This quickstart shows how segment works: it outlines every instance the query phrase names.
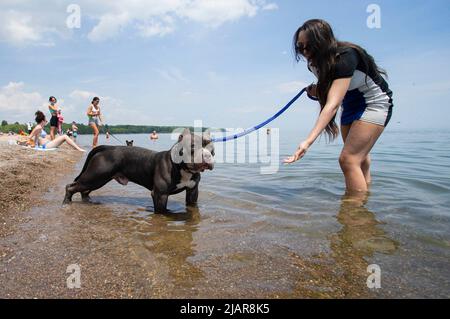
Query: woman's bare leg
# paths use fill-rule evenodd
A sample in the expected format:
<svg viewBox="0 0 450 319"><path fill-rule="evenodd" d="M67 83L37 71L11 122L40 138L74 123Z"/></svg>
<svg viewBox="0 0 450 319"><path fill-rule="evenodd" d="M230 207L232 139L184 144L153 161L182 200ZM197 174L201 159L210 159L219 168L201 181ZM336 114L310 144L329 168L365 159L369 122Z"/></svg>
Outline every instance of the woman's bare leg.
<svg viewBox="0 0 450 319"><path fill-rule="evenodd" d="M352 125L346 137L344 147L339 159L340 165L345 176L347 191L352 192L366 192L368 189L368 184L363 169L363 165L371 164L367 162L369 153L383 131L385 127L378 125L361 121L355 121Z"/></svg>
<svg viewBox="0 0 450 319"><path fill-rule="evenodd" d="M369 153L364 160L361 165L361 168L367 184L369 186L371 183L371 175L370 170L371 158ZM342 138L345 144L349 132L352 125L351 124L349 125L341 125L341 132Z"/></svg>
<svg viewBox="0 0 450 319"><path fill-rule="evenodd" d="M49 148L54 148L58 147L64 143L65 142L71 146L75 149L82 152L85 152L85 150L81 148L75 143L66 135L62 135L57 137L52 141L46 144L46 147Z"/></svg>
<svg viewBox="0 0 450 319"><path fill-rule="evenodd" d="M361 168L363 172L366 182L368 186L370 185L372 180L371 179L370 167L371 163L371 158L370 154L368 154L362 163Z"/></svg>
<svg viewBox="0 0 450 319"><path fill-rule="evenodd" d="M341 125L341 134L344 144L346 140L352 124L348 125Z"/></svg>
<svg viewBox="0 0 450 319"><path fill-rule="evenodd" d="M56 127L51 126L50 131L50 139L53 141L55 138L55 133Z"/></svg>
<svg viewBox="0 0 450 319"><path fill-rule="evenodd" d="M90 124L90 125L93 130L94 135L93 139L93 143L92 147L95 148L97 146L98 142L99 131L96 124Z"/></svg>

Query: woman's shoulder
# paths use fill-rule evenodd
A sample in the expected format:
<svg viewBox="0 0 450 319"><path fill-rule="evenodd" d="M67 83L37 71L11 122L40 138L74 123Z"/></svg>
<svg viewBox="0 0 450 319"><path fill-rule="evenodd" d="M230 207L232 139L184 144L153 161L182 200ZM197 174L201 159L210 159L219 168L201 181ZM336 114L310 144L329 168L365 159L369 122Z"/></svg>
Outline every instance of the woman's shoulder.
<svg viewBox="0 0 450 319"><path fill-rule="evenodd" d="M342 47L338 48L338 54L337 61L335 67L335 79L340 78L344 78L351 77L357 68L360 61L358 53L354 48L347 46Z"/></svg>
<svg viewBox="0 0 450 319"><path fill-rule="evenodd" d="M35 132L39 132L43 130L43 128L41 124L37 124L34 129L33 131Z"/></svg>
<svg viewBox="0 0 450 319"><path fill-rule="evenodd" d="M338 49L338 56L339 60L352 59L359 59L359 55L357 50L355 48L348 46L343 46L339 48Z"/></svg>

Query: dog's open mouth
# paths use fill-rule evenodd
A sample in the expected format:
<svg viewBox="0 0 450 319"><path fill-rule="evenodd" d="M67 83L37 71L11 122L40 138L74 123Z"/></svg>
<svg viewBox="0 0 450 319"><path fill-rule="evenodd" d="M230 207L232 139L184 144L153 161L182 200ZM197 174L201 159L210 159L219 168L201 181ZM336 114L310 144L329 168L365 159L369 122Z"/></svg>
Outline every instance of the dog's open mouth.
<svg viewBox="0 0 450 319"><path fill-rule="evenodd" d="M213 165L208 163L203 163L199 165L197 169L199 170L197 171L204 172L206 170L213 170Z"/></svg>

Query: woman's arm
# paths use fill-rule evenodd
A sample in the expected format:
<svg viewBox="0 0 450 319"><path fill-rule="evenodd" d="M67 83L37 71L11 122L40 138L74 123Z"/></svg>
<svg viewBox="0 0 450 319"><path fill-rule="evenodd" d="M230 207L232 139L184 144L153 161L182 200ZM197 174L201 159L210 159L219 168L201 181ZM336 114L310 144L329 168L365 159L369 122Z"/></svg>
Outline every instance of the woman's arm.
<svg viewBox="0 0 450 319"><path fill-rule="evenodd" d="M308 136L306 140L301 143L294 155L286 159L284 162L288 164L296 162L304 156L309 148L315 141L320 134L324 131L328 124L335 115L345 96L347 92L351 82L351 78L345 78L341 79L334 80L329 91L327 98L327 102L320 115L314 127Z"/></svg>
<svg viewBox="0 0 450 319"><path fill-rule="evenodd" d="M41 133L42 129L43 128L39 125L36 125L36 126L32 131L29 136L29 139L33 141L34 141L35 145L39 145L39 137Z"/></svg>

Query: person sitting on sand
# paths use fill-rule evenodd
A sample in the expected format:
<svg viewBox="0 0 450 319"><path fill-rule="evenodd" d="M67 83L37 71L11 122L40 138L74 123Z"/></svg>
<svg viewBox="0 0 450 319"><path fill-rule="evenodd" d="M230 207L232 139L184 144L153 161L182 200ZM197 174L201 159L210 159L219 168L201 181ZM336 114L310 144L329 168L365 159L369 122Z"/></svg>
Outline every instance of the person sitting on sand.
<svg viewBox="0 0 450 319"><path fill-rule="evenodd" d="M35 113L36 117L35 120L37 124L31 133L26 144L32 147L38 147L42 149L46 149L57 148L65 142L78 151L85 152L85 150L80 148L77 144L72 141L67 135L62 135L57 137L53 140L49 139L45 130L45 126L47 122L46 118L43 112L39 111Z"/></svg>
<svg viewBox="0 0 450 319"><path fill-rule="evenodd" d="M153 131L150 136L150 139L153 140L157 140L159 137L157 133L155 132L157 131Z"/></svg>

